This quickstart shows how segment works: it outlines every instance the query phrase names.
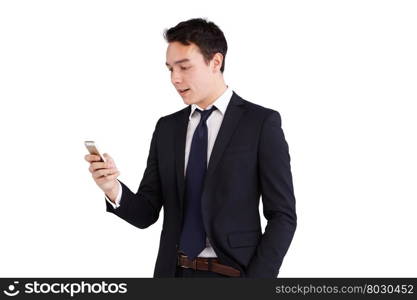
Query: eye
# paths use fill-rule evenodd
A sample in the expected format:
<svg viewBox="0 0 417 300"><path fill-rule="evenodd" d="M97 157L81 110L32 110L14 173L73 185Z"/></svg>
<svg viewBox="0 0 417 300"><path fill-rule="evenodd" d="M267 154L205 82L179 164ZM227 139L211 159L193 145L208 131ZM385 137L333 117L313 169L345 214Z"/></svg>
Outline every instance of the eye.
<svg viewBox="0 0 417 300"><path fill-rule="evenodd" d="M181 66L181 68L180 66L181 70L186 70L190 68L191 67L185 67Z"/></svg>

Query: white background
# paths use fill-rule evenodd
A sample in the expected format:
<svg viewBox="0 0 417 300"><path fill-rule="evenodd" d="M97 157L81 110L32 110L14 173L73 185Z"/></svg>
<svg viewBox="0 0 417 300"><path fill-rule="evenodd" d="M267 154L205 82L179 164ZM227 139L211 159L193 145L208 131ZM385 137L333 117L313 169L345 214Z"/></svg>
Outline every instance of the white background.
<svg viewBox="0 0 417 300"><path fill-rule="evenodd" d="M103 195L92 179L85 161L84 139L94 139L100 150L113 156L121 173L120 179L136 192L144 170L153 129L159 117L186 107L171 85L165 65L166 43L162 36L163 30L191 17L205 17L219 25L224 32L229 44L225 75L226 83L245 99L279 111L290 151L298 215L298 228L280 271L281 277L417 276L416 200L417 146L416 140L417 62L417 4L413 1L89 1L0 1L0 167L1 204L0 217L0 277L51 276L152 277L163 216L151 228L141 230L106 212Z"/></svg>

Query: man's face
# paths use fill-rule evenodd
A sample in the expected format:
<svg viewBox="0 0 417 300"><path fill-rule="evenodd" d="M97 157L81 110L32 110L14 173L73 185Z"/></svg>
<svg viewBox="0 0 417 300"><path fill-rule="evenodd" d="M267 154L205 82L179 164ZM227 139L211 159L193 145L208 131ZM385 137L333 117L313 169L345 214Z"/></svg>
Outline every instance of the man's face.
<svg viewBox="0 0 417 300"><path fill-rule="evenodd" d="M168 46L166 54L166 65L171 73L171 81L186 105L204 103L212 95L216 71L214 67L213 60L207 64L197 45L192 43L189 45L184 45L178 42L171 42Z"/></svg>

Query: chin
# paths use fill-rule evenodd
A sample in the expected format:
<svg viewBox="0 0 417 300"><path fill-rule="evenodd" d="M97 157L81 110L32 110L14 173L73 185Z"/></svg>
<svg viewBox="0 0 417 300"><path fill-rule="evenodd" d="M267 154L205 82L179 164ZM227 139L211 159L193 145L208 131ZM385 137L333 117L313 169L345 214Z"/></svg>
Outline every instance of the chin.
<svg viewBox="0 0 417 300"><path fill-rule="evenodd" d="M188 105L194 104L195 102L191 99L183 98L183 102Z"/></svg>

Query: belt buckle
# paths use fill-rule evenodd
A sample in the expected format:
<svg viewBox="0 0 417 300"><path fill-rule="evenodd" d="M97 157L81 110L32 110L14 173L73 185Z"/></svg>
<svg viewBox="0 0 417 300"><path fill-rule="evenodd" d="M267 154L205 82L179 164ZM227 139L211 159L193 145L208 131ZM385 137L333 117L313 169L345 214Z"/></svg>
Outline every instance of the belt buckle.
<svg viewBox="0 0 417 300"><path fill-rule="evenodd" d="M189 260L188 258L187 256L180 254L177 257L177 265L179 265L181 267L188 269L192 269L196 271L197 269L197 259L192 260L192 261L190 260L192 263L192 265L190 267L186 265L181 263L180 258L183 257L187 259L188 260Z"/></svg>

